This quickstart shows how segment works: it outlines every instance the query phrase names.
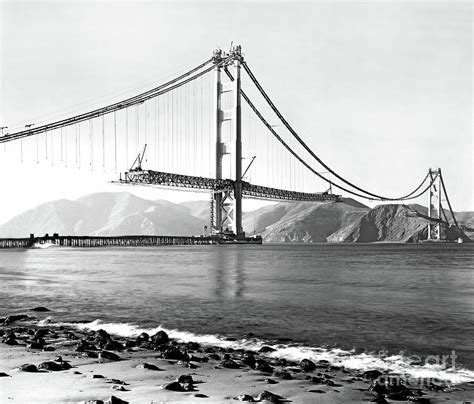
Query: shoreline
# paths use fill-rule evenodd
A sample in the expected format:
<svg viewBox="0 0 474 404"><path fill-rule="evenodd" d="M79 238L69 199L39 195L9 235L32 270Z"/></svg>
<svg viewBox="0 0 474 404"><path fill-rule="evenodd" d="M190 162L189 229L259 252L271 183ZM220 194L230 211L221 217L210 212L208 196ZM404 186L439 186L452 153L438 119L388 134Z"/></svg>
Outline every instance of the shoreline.
<svg viewBox="0 0 474 404"><path fill-rule="evenodd" d="M121 402L141 403L176 402L207 402L211 403L249 401L306 403L385 402L422 402L429 403L465 401L474 398L474 382L449 386L434 382L421 386L405 385L394 382L395 376L375 369L364 372L331 365L322 360L315 363L305 359L298 363L281 358L269 357L272 347L262 347L259 352L205 345L194 342L179 342L169 338L165 331L159 331L154 335L142 334L133 338L110 335L103 330L91 331L69 327L32 324L31 317L22 318L6 317L0 329L0 393L0 402L32 403Z"/></svg>

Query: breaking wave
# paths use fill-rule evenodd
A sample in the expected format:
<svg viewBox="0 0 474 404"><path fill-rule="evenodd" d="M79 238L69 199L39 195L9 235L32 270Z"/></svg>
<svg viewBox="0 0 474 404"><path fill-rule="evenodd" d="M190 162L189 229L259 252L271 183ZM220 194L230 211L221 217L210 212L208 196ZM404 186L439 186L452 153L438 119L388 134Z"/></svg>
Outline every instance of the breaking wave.
<svg viewBox="0 0 474 404"><path fill-rule="evenodd" d="M276 351L264 354L269 357L282 358L293 361L299 361L306 358L316 361L326 360L331 366L341 366L352 370L363 371L376 369L417 379L442 381L449 384L456 384L474 381L474 371L463 368L450 368L442 364L434 364L430 363L421 365L413 364L411 358L401 355L385 356L367 353L357 353L353 350L349 351L337 348L325 348L313 347L295 344L286 344L274 343L255 338L232 340L213 334L198 334L159 326L154 328L145 328L129 323L108 323L98 319L91 322L81 323L54 323L51 318L39 321L39 325L58 326L64 326L84 330L94 331L102 329L111 334L124 337L135 337L142 333L152 335L161 330L165 331L170 337L180 342L188 342L193 341L203 345L218 347L258 351L262 346L269 346Z"/></svg>

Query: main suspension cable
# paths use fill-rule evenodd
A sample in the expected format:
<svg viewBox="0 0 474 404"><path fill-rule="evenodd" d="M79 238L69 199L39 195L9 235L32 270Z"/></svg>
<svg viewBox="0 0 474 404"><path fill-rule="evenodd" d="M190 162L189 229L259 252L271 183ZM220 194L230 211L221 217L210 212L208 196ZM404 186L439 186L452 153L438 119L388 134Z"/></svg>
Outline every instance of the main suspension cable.
<svg viewBox="0 0 474 404"><path fill-rule="evenodd" d="M69 118L58 121L31 129L25 130L0 137L0 143L3 143L21 138L36 135L54 129L75 124L83 121L123 109L129 106L138 104L155 97L162 95L194 80L214 69L214 64L204 70L201 70L211 62L212 58L202 64L170 81L148 91L122 101L91 111ZM230 58L226 58L217 63L220 65L227 63Z"/></svg>
<svg viewBox="0 0 474 404"><path fill-rule="evenodd" d="M337 184L325 177L314 169L295 152L278 134L263 116L246 94L241 88L241 94L244 99L260 120L280 143L301 163L309 170L317 176L333 186L352 195L360 197L369 200L377 200L382 201L387 199L377 198L371 198L367 196L353 191L341 185ZM426 192L434 181L434 178L429 185L416 195L413 196L413 191L409 197L405 196L404 200L408 200L417 198ZM226 66L224 70L231 81L234 81L234 78ZM417 188L415 192L420 189L428 177L428 175L426 175L422 183Z"/></svg>
<svg viewBox="0 0 474 404"><path fill-rule="evenodd" d="M373 197L367 199L376 199L386 201L397 201L411 199L410 197L421 188L426 179L426 177L417 188L408 194L398 198L390 198L375 194L365 190L345 179L334 171L317 156L301 138L286 120L269 97L252 72L245 61L241 63L250 78L266 101L284 125L312 157L328 171L343 182L355 189Z"/></svg>

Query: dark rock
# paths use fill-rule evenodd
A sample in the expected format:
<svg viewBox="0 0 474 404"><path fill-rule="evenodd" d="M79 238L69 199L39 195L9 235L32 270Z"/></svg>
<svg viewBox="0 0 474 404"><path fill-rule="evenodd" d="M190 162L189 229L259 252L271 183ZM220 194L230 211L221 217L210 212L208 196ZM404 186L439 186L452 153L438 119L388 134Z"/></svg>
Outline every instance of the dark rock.
<svg viewBox="0 0 474 404"><path fill-rule="evenodd" d="M13 330L13 332L18 333L26 333L30 330L28 328L24 327L15 327Z"/></svg>
<svg viewBox="0 0 474 404"><path fill-rule="evenodd" d="M253 368L255 366L256 360L253 354L251 353L244 353L241 358L241 360L244 364Z"/></svg>
<svg viewBox="0 0 474 404"><path fill-rule="evenodd" d="M117 354L107 351L101 351L99 354L100 359L105 359L113 361L117 361L121 359L120 358Z"/></svg>
<svg viewBox="0 0 474 404"><path fill-rule="evenodd" d="M11 376L3 372L0 372L0 377L11 377Z"/></svg>
<svg viewBox="0 0 474 404"><path fill-rule="evenodd" d="M156 333L156 334L152 336L151 340L154 345L166 344L169 342L169 338L166 332L165 332L161 330Z"/></svg>
<svg viewBox="0 0 474 404"><path fill-rule="evenodd" d="M114 385L111 387L113 390L120 391L130 391L127 389L122 385Z"/></svg>
<svg viewBox="0 0 474 404"><path fill-rule="evenodd" d="M40 343L36 342L32 342L26 345L26 347L30 349L43 349L44 347L44 345Z"/></svg>
<svg viewBox="0 0 474 404"><path fill-rule="evenodd" d="M284 371L277 371L273 373L275 376L280 378L283 379L288 380L292 379L292 375L288 372Z"/></svg>
<svg viewBox="0 0 474 404"><path fill-rule="evenodd" d="M38 371L37 367L33 364L24 364L19 367L20 372L21 371L28 372L36 372Z"/></svg>
<svg viewBox="0 0 474 404"><path fill-rule="evenodd" d="M87 400L83 403L86 404L104 404L104 401L100 400Z"/></svg>
<svg viewBox="0 0 474 404"><path fill-rule="evenodd" d="M199 349L200 347L199 343L195 342L191 342L193 341L186 343L186 348L189 350L193 350L195 351Z"/></svg>
<svg viewBox="0 0 474 404"><path fill-rule="evenodd" d="M235 398L235 399L240 401L255 402L254 398L250 395L246 394L243 394L236 397Z"/></svg>
<svg viewBox="0 0 474 404"><path fill-rule="evenodd" d="M215 348L211 347L205 347L204 350L205 353L213 353L215 352Z"/></svg>
<svg viewBox="0 0 474 404"><path fill-rule="evenodd" d="M381 372L377 370L368 370L370 371L365 371L362 375L363 378L367 379L374 380L382 376L382 372Z"/></svg>
<svg viewBox="0 0 474 404"><path fill-rule="evenodd" d="M56 348L52 346L45 346L43 349L43 351L47 352L51 352L56 350Z"/></svg>
<svg viewBox="0 0 474 404"><path fill-rule="evenodd" d="M47 362L43 362L38 365L38 369L50 371L59 371L64 370L62 366L62 364L56 362L50 361L45 361Z"/></svg>
<svg viewBox="0 0 474 404"><path fill-rule="evenodd" d="M184 389L180 383L176 381L172 381L174 382L167 383L163 385L162 384L162 388L173 391L180 391L178 392L184 391Z"/></svg>
<svg viewBox="0 0 474 404"><path fill-rule="evenodd" d="M115 396L111 396L109 400L108 399L108 404L128 404L130 403L126 401L119 398Z"/></svg>
<svg viewBox="0 0 474 404"><path fill-rule="evenodd" d="M255 364L255 370L267 373L272 373L274 369L269 363L262 359L258 359Z"/></svg>
<svg viewBox="0 0 474 404"><path fill-rule="evenodd" d="M189 361L189 356L178 348L173 346L171 346L162 353L162 357L165 359L171 359Z"/></svg>
<svg viewBox="0 0 474 404"><path fill-rule="evenodd" d="M150 338L148 333L141 333L136 339L136 343L139 344L143 342L148 342Z"/></svg>
<svg viewBox="0 0 474 404"><path fill-rule="evenodd" d="M278 403L282 401L280 400L283 400L283 397L280 396L265 390L266 391L264 391L258 395L257 400L260 401L266 400L266 401Z"/></svg>
<svg viewBox="0 0 474 404"><path fill-rule="evenodd" d="M315 363L308 359L302 359L299 365L302 370L306 372L310 372L314 370L316 367Z"/></svg>
<svg viewBox="0 0 474 404"><path fill-rule="evenodd" d="M194 383L193 379L191 375L180 375L177 381L180 383L185 384L192 384Z"/></svg>
<svg viewBox="0 0 474 404"><path fill-rule="evenodd" d="M101 379L106 378L102 375L98 374L94 374L90 375L90 378L97 379Z"/></svg>
<svg viewBox="0 0 474 404"><path fill-rule="evenodd" d="M214 353L212 353L208 355L208 358L211 359L216 360L220 360L221 358L218 354Z"/></svg>
<svg viewBox="0 0 474 404"><path fill-rule="evenodd" d="M96 346L90 343L86 340L82 339L83 340L80 340L75 349L78 352L83 352L87 350L95 350L97 349Z"/></svg>
<svg viewBox="0 0 474 404"><path fill-rule="evenodd" d="M121 351L125 348L124 347L120 342L111 339L104 344L102 348L105 350L110 350Z"/></svg>
<svg viewBox="0 0 474 404"><path fill-rule="evenodd" d="M40 307L36 307L29 310L31 311L40 312L47 312L51 311L47 308L42 306L38 306Z"/></svg>
<svg viewBox="0 0 474 404"><path fill-rule="evenodd" d="M161 370L158 366L152 364L146 363L145 363L138 365L137 368L141 368L146 369L158 371Z"/></svg>
<svg viewBox="0 0 474 404"><path fill-rule="evenodd" d="M198 393L194 394L194 397L201 398L206 398L210 397L206 395L201 393Z"/></svg>
<svg viewBox="0 0 474 404"><path fill-rule="evenodd" d="M313 377L315 376L311 377L310 376L308 377L311 382L315 384L323 384L325 383L325 379L324 379L320 377Z"/></svg>
<svg viewBox="0 0 474 404"><path fill-rule="evenodd" d="M194 387L192 383L184 383L186 384L182 384L184 392L185 391L194 391Z"/></svg>
<svg viewBox="0 0 474 404"><path fill-rule="evenodd" d="M5 344L10 345L18 345L18 343L15 338L9 337L8 337L3 340L4 345Z"/></svg>
<svg viewBox="0 0 474 404"><path fill-rule="evenodd" d="M221 364L223 367L232 369L236 369L240 368L240 365L238 363L231 359L225 359Z"/></svg>
<svg viewBox="0 0 474 404"><path fill-rule="evenodd" d="M28 317L28 316L24 314L20 314L18 315L10 315L6 317L4 321L4 325L7 325L20 320L27 319Z"/></svg>
<svg viewBox="0 0 474 404"><path fill-rule="evenodd" d="M267 353L274 352L275 350L274 348L267 346L262 346L259 350L258 352L261 353Z"/></svg>
<svg viewBox="0 0 474 404"><path fill-rule="evenodd" d="M82 355L82 356L92 358L98 358L98 352L90 351L84 351Z"/></svg>
<svg viewBox="0 0 474 404"><path fill-rule="evenodd" d="M277 383L279 382L272 379L268 378L264 380L266 381L264 382L267 382L269 384L279 384Z"/></svg>
<svg viewBox="0 0 474 404"><path fill-rule="evenodd" d="M193 355L190 357L190 361L197 362L208 362L209 360L209 358L207 357L201 357Z"/></svg>
<svg viewBox="0 0 474 404"><path fill-rule="evenodd" d="M127 385L127 383L126 382L119 379L108 378L103 382L108 383L119 385Z"/></svg>
<svg viewBox="0 0 474 404"><path fill-rule="evenodd" d="M315 390L308 390L308 392L317 393L321 394L326 393L325 391L321 390L313 389Z"/></svg>

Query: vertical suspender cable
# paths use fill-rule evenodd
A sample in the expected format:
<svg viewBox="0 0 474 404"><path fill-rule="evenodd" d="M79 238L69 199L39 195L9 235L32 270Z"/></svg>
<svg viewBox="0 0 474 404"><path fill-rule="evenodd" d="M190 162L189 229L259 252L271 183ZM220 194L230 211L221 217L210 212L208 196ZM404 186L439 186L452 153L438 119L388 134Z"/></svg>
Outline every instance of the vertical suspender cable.
<svg viewBox="0 0 474 404"><path fill-rule="evenodd" d="M60 156L60 160L62 163L63 159L63 127L61 127L60 132L60 145L61 149Z"/></svg>
<svg viewBox="0 0 474 404"><path fill-rule="evenodd" d="M37 164L39 164L39 135L37 135L36 138L36 156Z"/></svg>
<svg viewBox="0 0 474 404"><path fill-rule="evenodd" d="M105 116L103 116L102 123L102 164L104 171L105 169ZM115 114L116 110L115 112L114 110L114 116Z"/></svg>
<svg viewBox="0 0 474 404"><path fill-rule="evenodd" d="M48 133L46 130L45 135L45 158L48 159L48 148L47 137Z"/></svg>
<svg viewBox="0 0 474 404"><path fill-rule="evenodd" d="M147 143L147 119L148 121L147 110L146 103L145 101L144 106L144 142L145 146ZM147 160L147 156L145 153L145 163Z"/></svg>
<svg viewBox="0 0 474 404"><path fill-rule="evenodd" d="M116 111L114 111L114 157L115 173L117 173L117 135L116 116Z"/></svg>
<svg viewBox="0 0 474 404"><path fill-rule="evenodd" d="M20 139L20 151L21 163L23 163L23 139Z"/></svg>
<svg viewBox="0 0 474 404"><path fill-rule="evenodd" d="M126 157L126 164L129 164L128 155L129 154L128 151L129 146L128 143L129 143L128 136L129 125L128 118L128 107L125 109L126 113L126 137L125 141Z"/></svg>
<svg viewBox="0 0 474 404"><path fill-rule="evenodd" d="M93 169L93 145L92 126L92 122L89 118L89 137L90 159L90 164L92 171ZM104 114L102 117L102 125L104 121Z"/></svg>

